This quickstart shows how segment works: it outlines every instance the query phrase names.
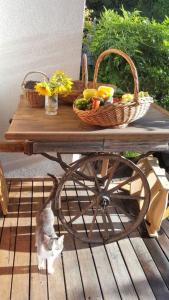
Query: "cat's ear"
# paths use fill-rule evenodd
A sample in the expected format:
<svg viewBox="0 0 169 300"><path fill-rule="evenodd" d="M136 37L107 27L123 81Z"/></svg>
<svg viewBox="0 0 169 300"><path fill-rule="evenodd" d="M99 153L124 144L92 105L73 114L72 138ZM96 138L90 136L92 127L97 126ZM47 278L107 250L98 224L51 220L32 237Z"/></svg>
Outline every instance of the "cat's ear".
<svg viewBox="0 0 169 300"><path fill-rule="evenodd" d="M59 246L63 247L61 246L63 246L64 236L65 235L63 235L59 237L58 242Z"/></svg>
<svg viewBox="0 0 169 300"><path fill-rule="evenodd" d="M54 239L45 234L44 235L44 244L46 245L47 249L51 250L54 244Z"/></svg>

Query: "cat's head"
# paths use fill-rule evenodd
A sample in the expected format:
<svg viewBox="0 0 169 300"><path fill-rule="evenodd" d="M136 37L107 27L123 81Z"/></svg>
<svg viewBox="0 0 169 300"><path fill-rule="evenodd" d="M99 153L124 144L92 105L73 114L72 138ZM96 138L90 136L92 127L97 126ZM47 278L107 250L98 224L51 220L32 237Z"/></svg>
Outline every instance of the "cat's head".
<svg viewBox="0 0 169 300"><path fill-rule="evenodd" d="M52 255L56 256L54 257L60 256L58 255L62 252L64 245L63 246L64 239L64 235L60 236L59 238L55 238L54 236L54 238L47 235L44 235L44 242L46 250L51 251Z"/></svg>

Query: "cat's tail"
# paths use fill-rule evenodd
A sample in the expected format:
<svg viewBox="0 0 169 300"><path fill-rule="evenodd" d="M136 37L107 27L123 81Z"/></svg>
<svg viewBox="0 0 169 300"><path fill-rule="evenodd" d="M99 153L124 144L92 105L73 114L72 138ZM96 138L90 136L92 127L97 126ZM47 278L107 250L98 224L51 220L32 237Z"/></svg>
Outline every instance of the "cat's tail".
<svg viewBox="0 0 169 300"><path fill-rule="evenodd" d="M52 202L55 198L56 192L59 182L59 180L53 175L48 173L47 175L51 177L53 180L53 186L50 194L43 206L42 209L42 210L47 207L51 207L51 204Z"/></svg>

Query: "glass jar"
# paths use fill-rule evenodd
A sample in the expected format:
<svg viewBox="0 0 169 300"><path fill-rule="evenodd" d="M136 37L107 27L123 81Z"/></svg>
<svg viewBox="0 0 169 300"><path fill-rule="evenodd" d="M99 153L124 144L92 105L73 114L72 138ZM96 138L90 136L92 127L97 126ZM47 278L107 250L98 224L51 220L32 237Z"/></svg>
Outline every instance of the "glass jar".
<svg viewBox="0 0 169 300"><path fill-rule="evenodd" d="M56 94L52 96L45 96L45 111L47 115L57 115L58 109L58 94Z"/></svg>

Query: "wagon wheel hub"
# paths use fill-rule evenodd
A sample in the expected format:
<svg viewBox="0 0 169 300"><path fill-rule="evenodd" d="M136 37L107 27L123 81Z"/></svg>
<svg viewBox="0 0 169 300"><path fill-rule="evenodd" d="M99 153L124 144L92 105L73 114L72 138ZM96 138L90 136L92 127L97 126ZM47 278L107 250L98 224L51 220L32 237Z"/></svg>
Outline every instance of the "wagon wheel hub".
<svg viewBox="0 0 169 300"><path fill-rule="evenodd" d="M99 203L102 208L103 208L107 207L110 203L111 200L108 194L109 193L103 193L102 195L102 192L99 196Z"/></svg>

